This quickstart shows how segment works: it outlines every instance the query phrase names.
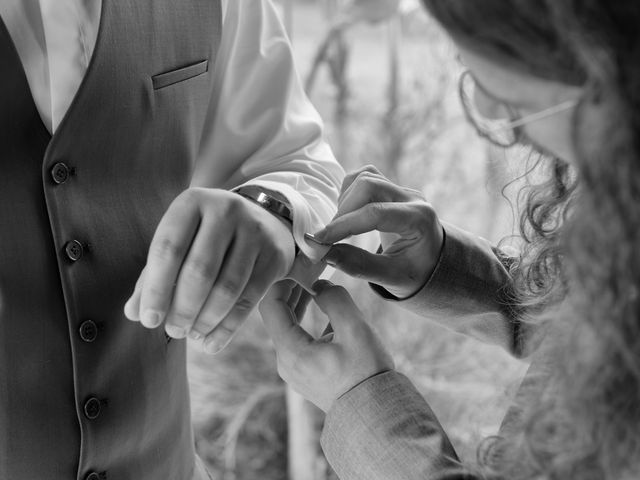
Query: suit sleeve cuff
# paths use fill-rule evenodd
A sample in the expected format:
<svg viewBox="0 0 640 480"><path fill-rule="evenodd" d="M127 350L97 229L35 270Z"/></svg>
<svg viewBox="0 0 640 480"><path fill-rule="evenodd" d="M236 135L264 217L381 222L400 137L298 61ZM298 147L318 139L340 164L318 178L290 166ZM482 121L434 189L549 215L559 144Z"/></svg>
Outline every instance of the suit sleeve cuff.
<svg viewBox="0 0 640 480"><path fill-rule="evenodd" d="M461 471L461 466L453 448L432 410L407 377L395 371L388 371L370 378L336 400L327 414L321 438L321 444L328 461L342 480L379 480L419 478L430 478L434 475L448 472Z"/></svg>
<svg viewBox="0 0 640 480"><path fill-rule="evenodd" d="M501 346L517 357L528 356L539 344L541 330L523 321L523 314L514 297L513 282L508 270L509 264L513 259L495 248L486 240L451 225L444 224L445 239L439 260L434 271L420 290L407 299L397 299L379 286L372 287L381 297L398 302L399 306L432 320L454 331L471 336L483 342Z"/></svg>

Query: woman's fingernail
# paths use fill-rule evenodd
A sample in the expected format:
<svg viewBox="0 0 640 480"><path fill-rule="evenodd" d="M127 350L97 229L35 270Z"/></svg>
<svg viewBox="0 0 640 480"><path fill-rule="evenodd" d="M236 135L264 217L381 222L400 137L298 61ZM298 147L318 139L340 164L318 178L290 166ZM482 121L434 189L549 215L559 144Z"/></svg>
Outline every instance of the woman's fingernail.
<svg viewBox="0 0 640 480"><path fill-rule="evenodd" d="M165 325L165 330L169 336L174 337L172 338L180 339L186 337L187 333L187 332L184 328L173 325L167 324L169 325Z"/></svg>
<svg viewBox="0 0 640 480"><path fill-rule="evenodd" d="M160 325L162 321L162 315L158 310L148 309L143 312L142 316L141 321L144 325L150 328L154 328Z"/></svg>
<svg viewBox="0 0 640 480"><path fill-rule="evenodd" d="M334 259L325 257L325 258L322 259L323 262L330 266L336 266L337 264L337 263Z"/></svg>

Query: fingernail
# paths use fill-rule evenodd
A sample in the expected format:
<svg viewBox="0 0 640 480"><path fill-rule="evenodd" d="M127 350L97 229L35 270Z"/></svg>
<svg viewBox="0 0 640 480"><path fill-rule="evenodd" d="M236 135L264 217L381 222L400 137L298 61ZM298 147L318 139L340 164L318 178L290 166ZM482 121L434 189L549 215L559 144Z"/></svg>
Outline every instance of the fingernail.
<svg viewBox="0 0 640 480"><path fill-rule="evenodd" d="M324 238L326 234L326 229L324 228L313 234L313 235L316 239L322 241Z"/></svg>
<svg viewBox="0 0 640 480"><path fill-rule="evenodd" d="M191 330L188 335L192 340L199 340L203 338L203 335L198 332L194 330Z"/></svg>
<svg viewBox="0 0 640 480"><path fill-rule="evenodd" d="M148 309L143 312L141 320L143 324L151 328L155 328L155 327L159 326L162 321L162 315L158 310Z"/></svg>
<svg viewBox="0 0 640 480"><path fill-rule="evenodd" d="M174 337L172 338L180 339L186 337L187 333L186 329L173 325L167 324L169 325L165 325L165 330L169 336Z"/></svg>
<svg viewBox="0 0 640 480"><path fill-rule="evenodd" d="M325 257L325 258L322 259L323 262L330 266L336 266L337 264L337 263L334 259Z"/></svg>

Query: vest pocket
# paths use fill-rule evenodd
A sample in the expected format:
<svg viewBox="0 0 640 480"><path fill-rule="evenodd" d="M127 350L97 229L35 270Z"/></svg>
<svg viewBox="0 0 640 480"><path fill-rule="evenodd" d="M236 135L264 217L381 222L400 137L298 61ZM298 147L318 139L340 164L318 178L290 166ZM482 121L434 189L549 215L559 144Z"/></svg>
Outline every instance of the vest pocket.
<svg viewBox="0 0 640 480"><path fill-rule="evenodd" d="M208 60L203 60L187 66L163 73L152 76L152 84L155 91L171 85L184 81L203 74L208 71Z"/></svg>

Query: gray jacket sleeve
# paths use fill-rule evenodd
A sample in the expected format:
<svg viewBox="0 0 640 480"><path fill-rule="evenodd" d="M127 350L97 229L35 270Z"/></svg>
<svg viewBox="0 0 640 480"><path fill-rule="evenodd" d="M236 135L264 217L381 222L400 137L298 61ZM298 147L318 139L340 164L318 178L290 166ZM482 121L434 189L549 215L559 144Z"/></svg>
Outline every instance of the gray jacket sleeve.
<svg viewBox="0 0 640 480"><path fill-rule="evenodd" d="M505 254L485 240L451 225L444 224L445 238L439 261L432 275L419 291L407 299L399 300L378 285L370 285L378 294L387 299L397 301L398 305L453 330L476 338L484 342L501 346L517 357L528 356L538 344L535 334L536 329L524 320L523 311L515 305L513 291L513 281L509 273L509 264L516 259Z"/></svg>
<svg viewBox="0 0 640 480"><path fill-rule="evenodd" d="M327 414L321 438L321 444L327 459L341 480L457 480L478 478L462 466L449 440L431 409L410 381L403 375L395 371L389 371L369 378L339 398Z"/></svg>

